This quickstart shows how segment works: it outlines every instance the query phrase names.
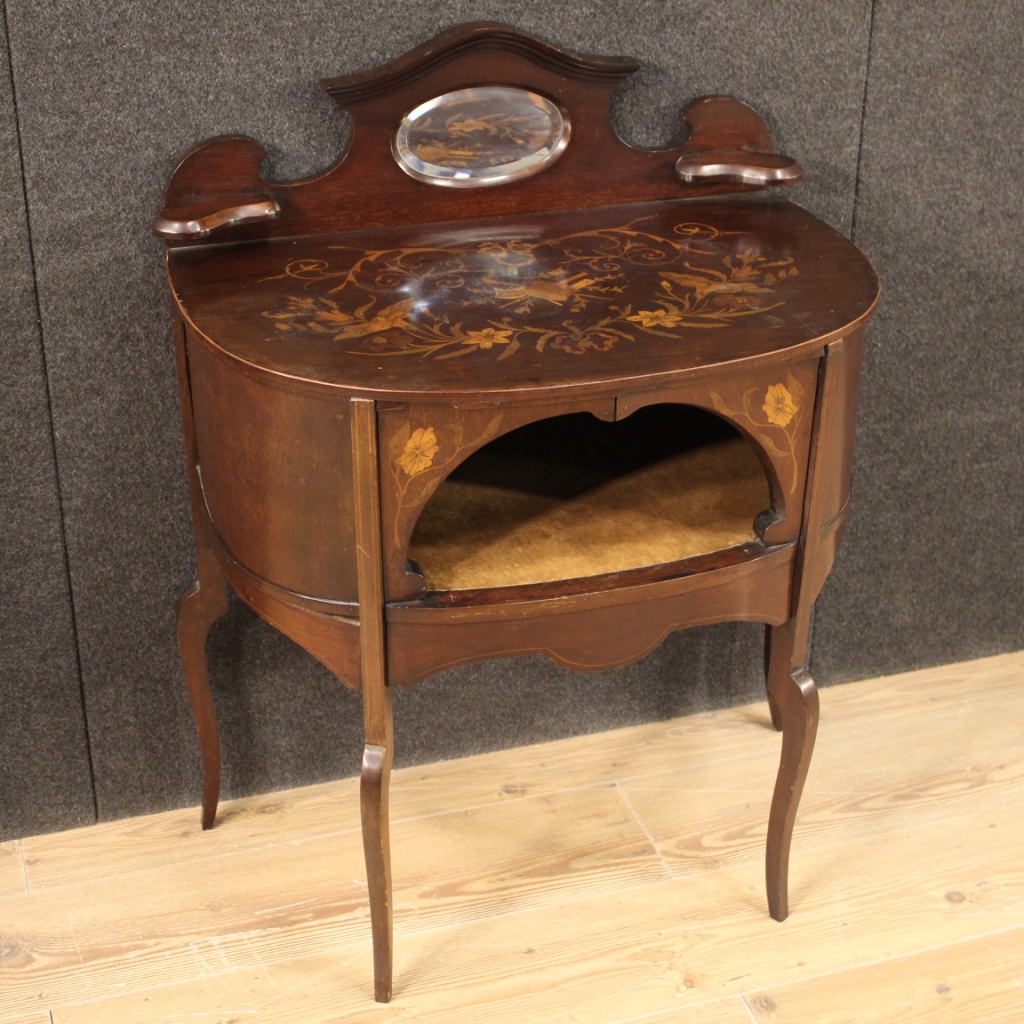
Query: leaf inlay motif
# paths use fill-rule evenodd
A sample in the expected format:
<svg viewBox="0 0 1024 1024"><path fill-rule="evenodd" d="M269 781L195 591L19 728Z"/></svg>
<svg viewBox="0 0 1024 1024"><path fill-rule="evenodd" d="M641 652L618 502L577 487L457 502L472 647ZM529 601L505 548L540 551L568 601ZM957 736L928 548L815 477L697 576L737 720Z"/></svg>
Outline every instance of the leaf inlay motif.
<svg viewBox="0 0 1024 1024"><path fill-rule="evenodd" d="M322 259L293 259L274 280L290 280L302 285L301 293L283 295L281 304L262 313L282 332L312 333L342 345L347 353L446 359L476 355L504 360L525 348L540 353L582 354L609 351L620 343L653 338L675 339L687 331L721 328L780 306L777 285L799 271L790 257L771 259L742 246L742 238L707 224L686 222L659 233L646 217L621 226L580 232L558 238L489 240L454 246L364 250L335 245L339 255L336 267ZM627 289L635 300L625 301Z"/></svg>

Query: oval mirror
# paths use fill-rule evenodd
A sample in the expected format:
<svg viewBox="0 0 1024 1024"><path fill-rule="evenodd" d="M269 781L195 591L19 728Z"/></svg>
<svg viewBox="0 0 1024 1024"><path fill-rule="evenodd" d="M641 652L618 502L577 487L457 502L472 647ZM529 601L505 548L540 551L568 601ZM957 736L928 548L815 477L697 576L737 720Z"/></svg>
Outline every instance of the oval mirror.
<svg viewBox="0 0 1024 1024"><path fill-rule="evenodd" d="M571 129L567 112L549 99L520 87L488 86L464 89L446 93L420 104L403 118L393 138L392 150L399 167L414 178L436 185L469 188L505 184L533 175L558 160L568 143Z"/></svg>

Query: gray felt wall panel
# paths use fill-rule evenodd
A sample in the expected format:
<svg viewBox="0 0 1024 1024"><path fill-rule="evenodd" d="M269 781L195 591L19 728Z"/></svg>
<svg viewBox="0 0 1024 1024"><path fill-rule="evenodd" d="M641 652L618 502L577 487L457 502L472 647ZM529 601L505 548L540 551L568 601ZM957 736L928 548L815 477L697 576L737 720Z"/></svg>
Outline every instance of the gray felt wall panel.
<svg viewBox="0 0 1024 1024"><path fill-rule="evenodd" d="M981 4L939 0L925 4L878 3L874 24L855 241L873 258L885 285L866 358L855 467L854 512L837 569L816 615L813 666L822 678L853 679L1024 647L1024 643L1024 311L1021 270L1024 230L1024 9L1017 0L988 0Z"/></svg>
<svg viewBox="0 0 1024 1024"><path fill-rule="evenodd" d="M0 839L77 825L93 820L94 808L66 572L45 377L36 312L28 232L6 42L0 20L0 268L0 538Z"/></svg>
<svg viewBox="0 0 1024 1024"><path fill-rule="evenodd" d="M340 147L344 127L314 80L387 60L453 23L484 17L507 21L573 50L635 53L647 66L615 104L623 135L643 145L679 137L678 107L697 94L728 91L754 102L772 124L780 147L798 153L810 172L799 198L841 228L851 224L869 9L867 0L822 5L813 0L774 5L732 0L727 10L695 0L669 4L647 0L557 5L517 2L314 2L297 5L242 2L154 4L9 0L29 198L34 225L41 309L54 404L69 553L100 817L105 818L197 802L197 751L174 648L173 602L192 575L192 552L160 247L148 232L176 157L196 141L218 133L245 132L272 146L272 173L287 178L328 166ZM638 667L579 677L538 660L462 669L401 696L397 709L400 758L406 762L616 725L759 694L760 629L729 625L677 636ZM357 702L302 652L239 607L214 629L211 645L229 794L301 783L355 771L361 743Z"/></svg>
<svg viewBox="0 0 1024 1024"><path fill-rule="evenodd" d="M380 63L458 21L494 17L578 51L634 53L646 65L615 101L615 120L630 142L660 145L680 136L676 110L694 95L725 91L749 100L766 115L779 147L800 157L808 174L793 196L858 241L879 266L886 288L867 354L852 518L838 567L819 605L814 640L814 669L823 683L1022 646L1022 346L1020 309L1022 16L1015 0L897 4L866 0L729 1L579 0L565 6L522 2L244 2L139 4L123 0L8 0L7 9L68 555L99 814L105 818L197 802L199 760L174 646L173 602L194 571L161 252L148 230L175 159L193 143L217 133L244 132L270 145L272 175L287 178L324 168L340 149L345 128L314 80ZM21 200L0 225L6 274L2 289L5 358L15 370L14 394L4 414L21 487L8 520L15 570L4 575L20 596L6 605L1 663L8 710L43 727L34 746L17 731L10 747L49 804L45 821L21 810L7 827L30 832L65 824L88 812L88 765L74 667L56 491ZM614 672L576 676L535 658L455 670L399 696L399 756L405 763L668 715L756 696L761 691L758 627L729 625L677 635L642 663ZM354 772L361 743L358 701L292 644L238 606L214 629L210 652L225 749L226 790L238 794ZM10 97L1 94L4 200L21 195ZM858 149L872 26L863 150Z"/></svg>

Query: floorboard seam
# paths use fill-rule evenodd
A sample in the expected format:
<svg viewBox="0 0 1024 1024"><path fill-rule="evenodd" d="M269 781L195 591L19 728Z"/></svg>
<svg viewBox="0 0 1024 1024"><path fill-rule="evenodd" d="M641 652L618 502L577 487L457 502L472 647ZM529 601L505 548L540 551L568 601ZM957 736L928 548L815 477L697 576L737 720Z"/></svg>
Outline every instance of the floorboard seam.
<svg viewBox="0 0 1024 1024"><path fill-rule="evenodd" d="M745 993L740 993L739 997L742 1001L750 1017L752 1024L760 1024L759 1020L750 1003Z"/></svg>
<svg viewBox="0 0 1024 1024"><path fill-rule="evenodd" d="M963 937L953 941L925 947L917 947L904 952L896 952L871 960L860 961L812 975L805 976L793 981L774 983L769 987L778 990L799 987L825 979L856 971L882 966L944 950L979 942L983 942L994 937L1020 930L1021 926L1014 924L1006 927L978 933L969 937Z"/></svg>
<svg viewBox="0 0 1024 1024"><path fill-rule="evenodd" d="M1024 990L1024 980L1020 977L1014 974L1011 967L1002 958L986 941L984 946L990 954L1008 974L1017 987ZM1007 930L1009 932L1020 930L1024 933L1024 929L1014 927ZM986 940L992 936L985 936ZM1002 933L992 933L993 935Z"/></svg>
<svg viewBox="0 0 1024 1024"><path fill-rule="evenodd" d="M471 917L418 929L405 929L400 922L395 924L396 937L418 936L440 931L459 929L487 922L545 910L551 910L593 900L604 896L611 900L618 896L653 887L672 883L678 880L673 878L660 878L606 890L584 891L570 899L571 894L566 894L566 898L554 900L548 903L530 904L503 912ZM365 947L365 942L344 943L343 946L354 945ZM272 963L281 961L267 961Z"/></svg>
<svg viewBox="0 0 1024 1024"><path fill-rule="evenodd" d="M676 875L666 860L659 845L641 818L637 810L620 784L617 781L614 785L616 790L627 807L649 842L670 879L675 879Z"/></svg>
<svg viewBox="0 0 1024 1024"><path fill-rule="evenodd" d="M20 857L25 885L25 894L31 894L32 892L28 875L24 848L20 839L17 842L17 847Z"/></svg>
<svg viewBox="0 0 1024 1024"><path fill-rule="evenodd" d="M606 1022L609 1024L643 1024L643 1022L655 1022L664 1021L668 1024L669 1018L666 1018L666 1009L659 1009L637 1017L618 1018L613 1021ZM706 1007L726 1003L731 1003L737 1000L745 1001L742 994L730 995L732 996L715 997L704 999L699 1002L686 1004L683 1008L684 1012L690 1013ZM753 1024L761 1024L756 1019L752 1017Z"/></svg>

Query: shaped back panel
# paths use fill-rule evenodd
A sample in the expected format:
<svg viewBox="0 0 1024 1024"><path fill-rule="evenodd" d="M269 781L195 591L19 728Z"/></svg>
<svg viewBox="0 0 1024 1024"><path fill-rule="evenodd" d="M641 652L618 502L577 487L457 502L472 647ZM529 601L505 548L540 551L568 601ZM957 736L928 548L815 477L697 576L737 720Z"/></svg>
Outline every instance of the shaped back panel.
<svg viewBox="0 0 1024 1024"><path fill-rule="evenodd" d="M230 240L299 235L699 196L789 183L800 175L797 162L771 153L767 129L749 106L726 97L704 97L682 111L692 133L684 144L662 150L640 150L618 138L608 120L611 95L640 65L628 58L581 57L569 54L500 24L482 22L458 26L383 67L321 82L324 88L353 120L350 148L332 168L317 178L282 184L267 182L259 172L267 151L254 140L236 136L215 139L197 146L179 165L168 189L165 209L154 228L173 245L211 239ZM420 104L450 91L498 85L524 88L540 94L568 111L573 134L561 158L532 177L488 188L452 189L413 179L400 168L392 152L392 140L403 117Z"/></svg>

